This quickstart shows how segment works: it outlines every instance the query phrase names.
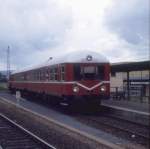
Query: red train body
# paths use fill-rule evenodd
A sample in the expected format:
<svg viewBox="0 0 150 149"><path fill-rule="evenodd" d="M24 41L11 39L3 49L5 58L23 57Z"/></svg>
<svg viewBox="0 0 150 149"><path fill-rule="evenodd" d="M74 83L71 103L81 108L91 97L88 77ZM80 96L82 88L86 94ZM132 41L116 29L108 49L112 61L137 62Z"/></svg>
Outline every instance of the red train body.
<svg viewBox="0 0 150 149"><path fill-rule="evenodd" d="M19 90L22 92L29 92L33 94L40 94L48 96L59 97L59 103L64 104L62 105L67 105L71 104L75 102L82 103L80 102L91 104L100 104L101 98L109 98L110 90L109 80L110 66L108 61L103 57L97 53L93 52L85 51L80 53L74 52L70 54L62 56L58 58L49 60L48 62L40 66L30 69L21 71L15 73L10 76L9 87L12 91Z"/></svg>

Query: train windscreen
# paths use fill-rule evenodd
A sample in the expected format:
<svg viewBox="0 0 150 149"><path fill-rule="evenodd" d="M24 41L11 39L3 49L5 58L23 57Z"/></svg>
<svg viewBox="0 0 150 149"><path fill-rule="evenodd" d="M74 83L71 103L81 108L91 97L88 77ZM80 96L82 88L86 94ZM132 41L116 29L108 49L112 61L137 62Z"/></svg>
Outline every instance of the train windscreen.
<svg viewBox="0 0 150 149"><path fill-rule="evenodd" d="M96 65L90 66L86 65L88 66L84 65L86 66L83 65L83 66L79 64L75 64L74 67L74 76L75 80L103 80L104 78L104 65Z"/></svg>

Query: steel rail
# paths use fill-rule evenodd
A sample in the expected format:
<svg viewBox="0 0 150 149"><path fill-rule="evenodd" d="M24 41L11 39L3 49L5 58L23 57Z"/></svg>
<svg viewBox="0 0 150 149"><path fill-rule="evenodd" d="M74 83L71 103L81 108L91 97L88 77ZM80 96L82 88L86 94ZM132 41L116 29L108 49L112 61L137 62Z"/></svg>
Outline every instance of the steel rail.
<svg viewBox="0 0 150 149"><path fill-rule="evenodd" d="M24 132L24 133L28 135L35 141L43 146L47 149L55 149L57 148L47 142L40 138L36 135L24 128L20 125L15 122L4 115L0 113L0 117L1 117L11 124L13 126L19 129Z"/></svg>
<svg viewBox="0 0 150 149"><path fill-rule="evenodd" d="M130 129L122 127L121 125L117 126L116 127L113 123L105 122L99 119L94 118L90 118L88 119L97 123L97 124L101 124L112 128L117 129L123 132L131 133L132 134L136 136L134 137L141 137L145 139L150 139L150 136L149 135L145 135L141 133L134 131L133 130L129 128ZM119 122L119 121L123 119L116 118L114 118L115 120L118 119L117 121ZM127 123L131 123L134 124L132 122L127 121ZM106 118L108 118L107 116ZM103 119L102 117L101 119ZM111 119L113 119L112 117ZM125 121L124 119L123 121Z"/></svg>

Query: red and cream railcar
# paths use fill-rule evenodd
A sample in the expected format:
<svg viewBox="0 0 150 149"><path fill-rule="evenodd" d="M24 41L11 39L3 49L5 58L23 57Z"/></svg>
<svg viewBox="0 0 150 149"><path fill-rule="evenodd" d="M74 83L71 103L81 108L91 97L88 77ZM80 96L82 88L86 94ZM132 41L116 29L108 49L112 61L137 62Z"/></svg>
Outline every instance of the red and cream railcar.
<svg viewBox="0 0 150 149"><path fill-rule="evenodd" d="M110 89L109 80L110 66L108 60L104 57L98 53L93 52L89 51L82 51L78 52L73 52L57 58L52 58L46 63L40 66L14 73L10 76L9 87L12 90L17 90L29 92L35 94L41 94L49 96L61 97L59 98L60 103L64 105L68 105L76 102L81 103L96 104L100 104L101 98L109 98Z"/></svg>

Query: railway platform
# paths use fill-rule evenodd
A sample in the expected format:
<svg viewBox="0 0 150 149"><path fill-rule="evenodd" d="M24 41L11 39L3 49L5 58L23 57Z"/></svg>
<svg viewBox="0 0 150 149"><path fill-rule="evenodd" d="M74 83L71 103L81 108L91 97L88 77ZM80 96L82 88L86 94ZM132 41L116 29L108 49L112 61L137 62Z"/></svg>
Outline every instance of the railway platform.
<svg viewBox="0 0 150 149"><path fill-rule="evenodd" d="M129 145L131 145L131 142L122 139L107 133L100 130L86 125L80 122L79 122L75 119L74 118L54 110L48 108L38 104L23 99L19 101L19 104L16 99L14 95L13 97L12 95L3 93L4 94L0 94L0 101L5 102L6 102L11 105L12 104L16 106L16 108L18 107L23 109L24 110L31 112L41 117L43 117L55 123L72 131L81 135L83 135L93 140L95 140L102 144L106 144L105 145L110 147L111 148L119 149L120 148L125 148ZM136 147L133 143L132 145L132 148L139 148L141 149L142 147L137 145Z"/></svg>
<svg viewBox="0 0 150 149"><path fill-rule="evenodd" d="M102 106L104 106L104 110L106 107L107 111L109 108L110 113L114 115L119 115L117 116L122 117L129 120L145 125L149 125L150 119L150 104L148 103L137 102L133 101L125 100L116 100L110 99L108 100L102 100Z"/></svg>
<svg viewBox="0 0 150 149"><path fill-rule="evenodd" d="M112 99L108 100L102 100L102 104L105 105L114 107L123 108L136 111L141 112L149 113L150 111L150 104L149 104L145 102L146 103L142 102L137 101L139 102L128 100L115 100Z"/></svg>

